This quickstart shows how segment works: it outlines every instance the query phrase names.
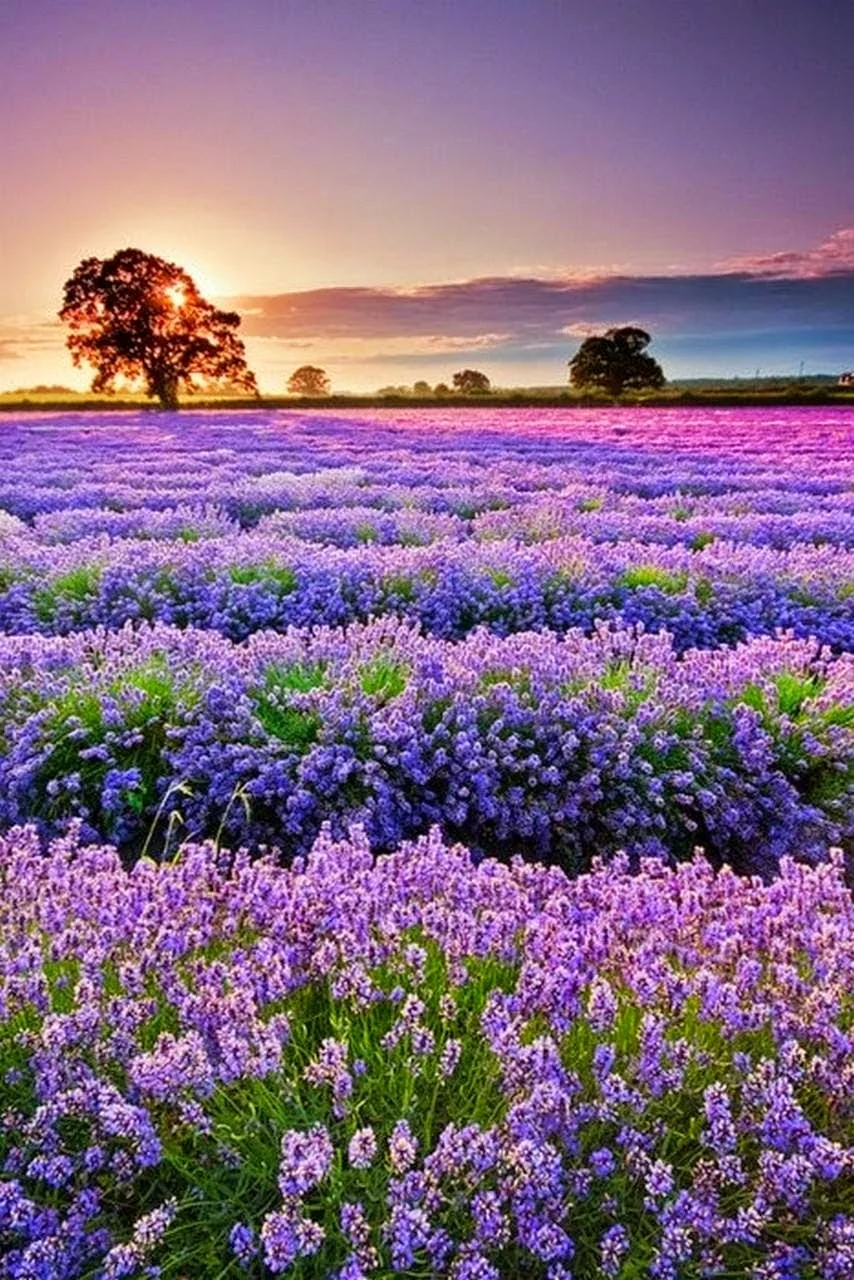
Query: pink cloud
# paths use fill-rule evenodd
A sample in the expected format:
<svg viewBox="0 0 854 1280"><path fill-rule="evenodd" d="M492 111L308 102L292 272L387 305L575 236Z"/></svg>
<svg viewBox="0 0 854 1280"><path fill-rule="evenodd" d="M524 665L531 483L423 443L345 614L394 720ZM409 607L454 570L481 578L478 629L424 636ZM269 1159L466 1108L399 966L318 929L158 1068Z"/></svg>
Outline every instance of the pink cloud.
<svg viewBox="0 0 854 1280"><path fill-rule="evenodd" d="M596 322L579 321L562 326L559 332L569 337L583 340L588 337L599 334L610 328L616 328L629 326L643 328L643 322L637 319L631 319L609 320L603 319Z"/></svg>
<svg viewBox="0 0 854 1280"><path fill-rule="evenodd" d="M808 279L837 274L854 272L854 227L841 228L815 248L804 251L785 251L764 255L746 255L729 259L721 265L724 270L734 272L785 279Z"/></svg>

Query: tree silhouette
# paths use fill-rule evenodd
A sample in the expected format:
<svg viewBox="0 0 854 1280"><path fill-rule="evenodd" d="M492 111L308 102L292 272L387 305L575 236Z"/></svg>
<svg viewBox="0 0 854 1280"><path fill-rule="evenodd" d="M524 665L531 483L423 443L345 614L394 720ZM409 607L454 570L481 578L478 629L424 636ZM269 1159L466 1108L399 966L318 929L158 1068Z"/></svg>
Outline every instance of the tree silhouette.
<svg viewBox="0 0 854 1280"><path fill-rule="evenodd" d="M452 380L454 389L460 393L472 395L489 393L490 387L490 380L485 374L476 370L467 369L454 374Z"/></svg>
<svg viewBox="0 0 854 1280"><path fill-rule="evenodd" d="M604 335L587 337L569 364L571 385L577 388L601 388L613 396L618 396L626 389L659 388L664 385L665 379L662 368L656 360L644 352L651 340L650 335L641 329L633 327L607 329Z"/></svg>
<svg viewBox="0 0 854 1280"><path fill-rule="evenodd" d="M75 366L87 363L96 370L91 389L96 392L112 392L119 376L134 382L142 381L148 394L157 398L163 408L178 409L178 390L192 386L194 378L219 381L257 395L255 377L247 367L243 343L235 334L241 322L238 313L221 311L204 299L189 274L176 264L129 247L104 260L93 257L83 260L64 286L64 302L58 316L70 326L67 342Z"/></svg>
<svg viewBox="0 0 854 1280"><path fill-rule="evenodd" d="M329 396L331 388L330 381L325 371L321 368L305 364L293 372L287 383L287 389L290 394L299 396L316 398Z"/></svg>

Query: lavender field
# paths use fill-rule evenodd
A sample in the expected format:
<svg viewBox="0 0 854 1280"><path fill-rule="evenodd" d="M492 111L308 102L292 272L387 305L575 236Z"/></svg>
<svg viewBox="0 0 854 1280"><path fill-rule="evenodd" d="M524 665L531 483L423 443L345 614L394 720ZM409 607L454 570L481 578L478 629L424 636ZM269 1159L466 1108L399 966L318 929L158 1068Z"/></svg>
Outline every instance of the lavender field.
<svg viewBox="0 0 854 1280"><path fill-rule="evenodd" d="M854 1165L852 1036L854 803L854 418L846 409L432 411L34 415L2 422L0 456L0 1278L140 1277L449 1277L453 1280L736 1277L844 1280L854 1276Z"/></svg>

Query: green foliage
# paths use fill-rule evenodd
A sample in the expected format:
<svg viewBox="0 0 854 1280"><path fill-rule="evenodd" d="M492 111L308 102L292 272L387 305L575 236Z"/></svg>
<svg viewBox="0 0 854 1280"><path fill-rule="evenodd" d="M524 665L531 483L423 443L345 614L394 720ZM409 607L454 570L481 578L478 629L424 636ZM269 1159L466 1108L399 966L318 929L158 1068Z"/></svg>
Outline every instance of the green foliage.
<svg viewBox="0 0 854 1280"><path fill-rule="evenodd" d="M305 695L324 687L326 680L326 668L324 663L294 664L286 666L271 664L264 670L261 682L252 694L253 710L268 736L279 740L287 749L299 754L304 753L317 741L321 725L320 716L314 708L306 705Z"/></svg>
<svg viewBox="0 0 854 1280"><path fill-rule="evenodd" d="M37 618L44 623L51 623L56 617L63 605L82 605L97 594L103 573L102 566L93 563L81 566L55 578L48 585L36 589L33 599L34 609Z"/></svg>
<svg viewBox="0 0 854 1280"><path fill-rule="evenodd" d="M628 569L616 579L616 586L634 590L652 587L656 588L666 594L678 594L684 591L689 577L685 572L676 573L670 572L660 567L651 565L639 565Z"/></svg>
<svg viewBox="0 0 854 1280"><path fill-rule="evenodd" d="M613 659L596 683L603 689L620 693L624 698L627 705L633 710L654 694L658 683L658 676L653 670L639 665L628 659Z"/></svg>
<svg viewBox="0 0 854 1280"><path fill-rule="evenodd" d="M194 377L221 381L257 396L255 378L246 365L245 350L236 333L241 321L237 313L219 310L203 299L191 277L178 265L129 247L104 260L93 257L84 260L65 284L63 306L59 314L70 330L67 342L75 365L88 364L94 368L93 392L112 392L118 378L143 383L149 396L157 398L163 408L178 409L178 391L193 384Z"/></svg>
<svg viewBox="0 0 854 1280"><path fill-rule="evenodd" d="M282 1070L261 1079L245 1075L233 1084L222 1085L202 1104L211 1126L206 1137L179 1123L166 1126L163 1159L158 1169L156 1197L175 1196L180 1209L159 1255L164 1280L183 1280L188 1276L230 1278L267 1274L257 1262L246 1273L232 1257L227 1237L236 1220L259 1226L265 1214L282 1206L277 1180L283 1133L325 1124L335 1147L333 1166L322 1187L303 1201L308 1215L326 1229L326 1244L318 1257L298 1260L291 1271L303 1280L320 1280L345 1262L348 1248L340 1228L340 1206L346 1201L360 1201L376 1230L385 1216L390 1171L386 1150L396 1122L406 1119L423 1153L431 1150L447 1124L474 1124L486 1129L500 1122L506 1112L497 1060L480 1032L480 1020L491 991L510 988L512 969L493 960L470 961L468 979L454 991L453 1014L439 1004L451 987L444 958L436 945L426 942L424 979L417 989L426 1006L422 1021L435 1036L435 1049L425 1057L414 1056L407 1036L393 1048L380 1047L395 1021L399 1006L390 998L374 1001L361 1009L332 995L328 986L319 984L294 991L285 1006L291 1030ZM307 1082L303 1073L329 1038L346 1043L349 1060L365 1063L344 1116L336 1115L330 1087ZM367 1169L352 1168L347 1159L347 1145L357 1128L372 1126L380 1151ZM462 1054L452 1077L444 1079L438 1067L442 1051L451 1038L461 1040ZM400 963L374 970L372 978L388 994L401 983ZM391 1276L390 1258L384 1257L378 1275ZM402 942L417 942L419 936L410 930ZM169 1031L168 1016L158 1029Z"/></svg>
<svg viewBox="0 0 854 1280"><path fill-rule="evenodd" d="M297 574L288 566L283 566L270 559L258 564L229 565L228 572L230 579L235 585L246 586L261 584L275 588L278 594L285 595L291 593L297 585Z"/></svg>
<svg viewBox="0 0 854 1280"><path fill-rule="evenodd" d="M288 380L287 386L288 394L310 398L324 398L330 395L331 385L328 375L322 368L309 365L304 365L295 370Z"/></svg>
<svg viewBox="0 0 854 1280"><path fill-rule="evenodd" d="M758 389L737 378L718 385L691 389L672 381L659 390L624 391L624 403L648 406L697 405L715 407L794 405L854 405L854 395L830 384L818 382L793 390L770 385L765 389ZM0 410L17 413L44 409L94 412L137 409L149 399L141 392L123 391L120 397L102 394L79 393L72 390L44 391L22 389L0 393ZM490 403L496 407L569 408L607 407L612 399L606 391L597 389L543 388L490 389ZM244 413L247 407L290 408L293 402L286 395L228 394L198 392L191 387L194 408L233 409ZM331 393L328 399L332 407L359 409L382 407L384 398L375 391L366 395ZM438 383L433 390L432 396L449 400L447 407L466 409L466 397L454 396L446 383Z"/></svg>
<svg viewBox="0 0 854 1280"><path fill-rule="evenodd" d="M774 743L778 764L787 777L797 781L800 792L808 802L829 810L849 795L854 782L854 751L849 750L845 761L839 761L839 750L830 752L827 759L814 746L826 742L839 732L854 735L854 706L847 703L828 702L822 698L828 682L819 675L785 671L774 675L766 685L751 684L745 687L736 699L756 711Z"/></svg>
<svg viewBox="0 0 854 1280"><path fill-rule="evenodd" d="M139 817L151 811L157 800L171 730L185 721L200 699L191 674L179 677L171 671L165 654L155 654L138 666L123 671L99 687L70 685L46 706L41 735L48 750L35 778L34 812L53 817L86 811L92 823L100 824L108 834L114 827L114 818L104 810L104 786L109 771L137 771L137 782L128 785L121 798L130 814ZM76 777L77 789L55 792L52 782Z"/></svg>
<svg viewBox="0 0 854 1280"><path fill-rule="evenodd" d="M813 587L805 583L800 582L796 582L789 585L789 595L792 600L801 605L810 606L820 606L822 602L820 591L816 591Z"/></svg>
<svg viewBox="0 0 854 1280"><path fill-rule="evenodd" d="M389 655L379 654L360 668L359 677L360 686L363 692L381 702L385 702L401 694L406 687L410 671L408 665L395 659Z"/></svg>
<svg viewBox="0 0 854 1280"><path fill-rule="evenodd" d="M716 535L707 531L701 531L695 535L690 544L691 550L697 552L712 544L716 539Z"/></svg>
<svg viewBox="0 0 854 1280"><path fill-rule="evenodd" d="M332 1143L332 1164L321 1185L302 1197L301 1212L325 1230L319 1254L298 1259L288 1271L298 1280L322 1280L342 1267L350 1248L341 1230L340 1209L345 1202L361 1204L379 1254L374 1274L388 1280L395 1274L382 1228L389 1216L389 1141L398 1121L406 1121L417 1144L416 1167L420 1166L449 1124L487 1133L505 1126L511 1104L522 1099L503 1083L501 1062L483 1033L482 1019L492 996L513 991L520 977L516 963L470 957L453 980L441 949L415 929L403 932L397 952L369 973L379 998L364 1001L333 995L335 975L298 986L266 1012L286 1014L289 1030L280 1068L260 1078L249 1073L217 1087L197 1104L206 1124L187 1124L174 1098L159 1105L156 1113L164 1150L155 1172L135 1185L132 1199L117 1191L104 1201L105 1220L121 1239L140 1214L174 1196L178 1211L156 1256L163 1280L184 1280L189 1276L258 1280L268 1273L258 1258L244 1271L230 1253L229 1234L236 1221L258 1230L266 1215L282 1208L278 1180L283 1134L324 1126ZM587 1110L593 1102L601 1117L581 1123L573 1162L583 1169L597 1150L620 1151L619 1134L631 1123L654 1158L667 1162L674 1179L673 1197L690 1186L705 1152L707 1120L699 1101L711 1085L725 1084L735 1113L749 1106L737 1057L755 1064L776 1059L774 1028L764 1022L737 1032L726 1031L696 996L661 1000L668 1027L656 1055L657 1069L674 1077L668 1088L649 1089L644 1009L620 973L605 973L616 1005L609 1027L599 1030L583 1011L572 1017L561 1036L535 1015L519 1028L520 1043L555 1054L574 1084L573 1109ZM574 1274L592 1277L601 1273L601 1238L617 1218L628 1230L632 1246L618 1274L625 1280L642 1280L652 1264L660 1231L657 1206L649 1202L646 1182L621 1158L593 1182L583 1200L583 1213L570 1208ZM343 1047L353 1086L342 1109L328 1083L305 1076L330 1041ZM37 1032L41 1017L30 1009L0 1029L0 1071L14 1074L26 1061L20 1040ZM461 1240L471 1234L469 1192L447 1180L433 1220ZM145 993L155 1007L138 1039L151 1050L160 1036L178 1032L177 1014L154 974ZM603 1108L594 1056L605 1043L613 1050L613 1077L645 1098L641 1112L620 1100ZM180 976L191 987L194 973L224 959L232 947L251 954L252 936L238 932L228 943L190 953L181 963ZM416 1052L408 1033L389 1041L401 1012L395 989L422 1001L421 1025L433 1044ZM64 963L46 967L52 1009L70 1013L80 966ZM545 1275L545 1266L507 1246L489 1250L499 1275L529 1280ZM366 1168L354 1167L346 1154L353 1134L369 1125L377 1139L377 1153ZM723 1276L746 1276L756 1255L751 1245L726 1244ZM805 1084L797 1099L809 1123L828 1128L822 1095ZM37 1102L27 1073L8 1088L20 1113L32 1113ZM736 1138L735 1156L751 1170L758 1159L753 1131ZM727 1213L748 1206L753 1189L727 1189ZM69 1149L82 1151L91 1141L86 1124L66 1134ZM441 1069L442 1056L452 1041L460 1045L459 1060L450 1074ZM120 976L115 966L103 973L104 994L120 994ZM820 1206L823 1217L839 1211L841 1188ZM428 1278L428 1269L419 1254L406 1276ZM501 1165L478 1186L486 1188L508 1173ZM404 957L409 946L420 950L419 972ZM588 985L578 992L580 1010L587 1008ZM678 993L678 967L667 982Z"/></svg>
<svg viewBox="0 0 854 1280"><path fill-rule="evenodd" d="M577 586L581 579L579 568L570 564L560 567L545 579L543 591L544 601L550 607L567 594L572 588Z"/></svg>
<svg viewBox="0 0 854 1280"><path fill-rule="evenodd" d="M644 351L651 341L650 335L638 327L609 328L604 335L587 337L570 362L570 381L574 388L601 390L612 396L619 396L626 390L659 389L664 386L664 374L658 362Z"/></svg>
<svg viewBox="0 0 854 1280"><path fill-rule="evenodd" d="M398 535L398 543L402 546L423 546L428 544L431 540L430 535L425 532L419 531L412 529L402 529Z"/></svg>
<svg viewBox="0 0 854 1280"><path fill-rule="evenodd" d="M486 690L503 685L511 688L519 694L530 697L532 693L532 675L530 670L526 668L498 668L484 673L479 682L479 686L482 690Z"/></svg>
<svg viewBox="0 0 854 1280"><path fill-rule="evenodd" d="M714 595L714 586L710 579L702 577L696 580L694 588L694 595L698 602L705 607L709 605Z"/></svg>
<svg viewBox="0 0 854 1280"><path fill-rule="evenodd" d="M490 379L480 371L468 369L454 373L452 380L454 391L464 395L481 395L490 393Z"/></svg>
<svg viewBox="0 0 854 1280"><path fill-rule="evenodd" d="M435 585L438 575L434 569L423 569L414 574L390 574L383 578L381 583L383 595L387 597L393 597L405 603L411 603L415 601L418 595L419 585L429 586Z"/></svg>

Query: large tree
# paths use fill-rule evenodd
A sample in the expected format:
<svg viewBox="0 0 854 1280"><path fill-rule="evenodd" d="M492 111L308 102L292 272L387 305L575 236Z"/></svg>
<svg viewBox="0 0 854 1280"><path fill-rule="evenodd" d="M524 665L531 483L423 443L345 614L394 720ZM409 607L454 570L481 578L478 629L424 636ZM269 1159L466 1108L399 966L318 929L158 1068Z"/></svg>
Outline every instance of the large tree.
<svg viewBox="0 0 854 1280"><path fill-rule="evenodd" d="M70 327L67 343L75 365L88 364L95 368L92 391L113 392L117 378L143 383L148 394L158 399L163 408L178 409L178 390L193 385L194 378L220 381L257 395L255 377L247 367L244 347L236 332L241 322L238 314L217 309L203 298L189 274L178 265L129 247L104 260L93 257L83 260L64 287L64 303L59 315Z"/></svg>
<svg viewBox="0 0 854 1280"><path fill-rule="evenodd" d="M459 393L472 395L485 394L490 391L490 379L480 371L469 369L465 369L454 374L452 380L454 388Z"/></svg>
<svg viewBox="0 0 854 1280"><path fill-rule="evenodd" d="M309 365L304 365L295 370L289 379L287 385L287 389L290 394L310 398L317 398L329 396L331 388L330 381L325 371L321 368Z"/></svg>
<svg viewBox="0 0 854 1280"><path fill-rule="evenodd" d="M577 388L595 388L604 390L614 397L626 390L663 387L665 380L664 373L658 362L644 351L651 341L650 335L639 327L609 328L603 335L587 337L569 364L571 385Z"/></svg>

